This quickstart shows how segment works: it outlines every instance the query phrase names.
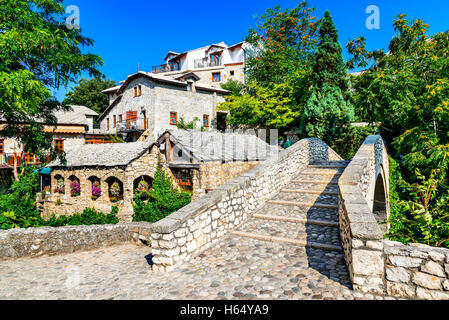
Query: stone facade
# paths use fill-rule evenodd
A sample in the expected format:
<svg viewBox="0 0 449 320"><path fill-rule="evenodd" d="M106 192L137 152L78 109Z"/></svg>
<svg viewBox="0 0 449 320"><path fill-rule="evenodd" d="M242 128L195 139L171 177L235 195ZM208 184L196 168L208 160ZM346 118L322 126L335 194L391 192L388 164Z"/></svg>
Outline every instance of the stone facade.
<svg viewBox="0 0 449 320"><path fill-rule="evenodd" d="M117 206L119 210L118 216L121 222L128 222L132 221L133 210L132 201L134 194L134 184L135 180L145 176L153 178L158 166L171 175L171 173L165 166L166 162L164 157L160 152L158 146L154 146L143 155L126 166L106 167L89 167L67 168L63 167L55 168L52 172L51 195L44 203L44 210L42 214L43 218L48 219L53 213L57 216L80 213L86 208L92 208L104 213L110 213L113 206ZM119 180L123 185L123 197L117 202L112 202L109 198L109 186L107 182L109 178L114 178ZM74 176L79 179L81 190L81 195L73 198L70 194L70 177ZM92 183L89 179L94 177L100 181L101 189L101 196L95 200L92 199ZM64 179L65 187L65 194L60 194L53 192L56 190L58 181L61 177Z"/></svg>
<svg viewBox="0 0 449 320"><path fill-rule="evenodd" d="M199 171L195 173L193 184L193 199L195 200L206 194L206 192L213 190L219 186L224 184L241 174L248 171L261 163L258 161L239 161L223 163L219 161L201 162Z"/></svg>
<svg viewBox="0 0 449 320"><path fill-rule="evenodd" d="M46 255L55 255L71 253L79 251L87 251L131 242L135 244L151 246L150 227L151 223L130 223L128 224L111 225L97 226L74 226L55 228L48 227L40 228L0 230L0 261L28 257L36 257Z"/></svg>
<svg viewBox="0 0 449 320"><path fill-rule="evenodd" d="M436 248L420 244L403 245L402 243L384 240L383 244L384 246L386 277L386 294L406 298L430 300L449 300L449 249L441 248Z"/></svg>
<svg viewBox="0 0 449 320"><path fill-rule="evenodd" d="M224 235L246 221L249 216L253 214L255 210L276 194L290 181L294 174L313 162L335 160L343 160L320 139L306 139L299 142L287 150L283 151L278 157L273 157L236 178L217 188L212 192L195 201L164 219L152 225L151 230L153 252L154 270L167 271L199 254L221 239Z"/></svg>
<svg viewBox="0 0 449 320"><path fill-rule="evenodd" d="M388 199L389 182L388 180L389 164L385 146L380 136L370 136L366 140L339 180L339 211L341 239L344 251L349 274L355 290L367 293L382 294L384 290L384 259L382 239L383 233L373 213L374 194L376 193L377 180L381 179L385 187L382 191L384 198ZM385 213L389 213L389 204L387 199L384 204L385 208ZM385 221L390 217L386 216Z"/></svg>
<svg viewBox="0 0 449 320"><path fill-rule="evenodd" d="M154 140L158 138L165 130L172 129L176 129L176 125L170 125L170 112L176 112L178 122L182 117L186 123L192 121L196 116L199 120L197 126L201 127L203 123L203 115L209 115L210 130L216 128L217 118L217 107L218 103L225 102L223 92L214 92L198 88L193 91L189 91L187 84L176 80L173 84L167 83L162 83L152 78L144 73L133 75L134 78L123 85L121 96L100 118L101 133L114 134L119 130L119 125L114 126L114 116L117 124L121 119L126 122L126 112L137 112L137 125L139 129L144 129L145 118L147 123L146 127L150 132L149 136ZM141 85L141 96L134 97L134 87Z"/></svg>

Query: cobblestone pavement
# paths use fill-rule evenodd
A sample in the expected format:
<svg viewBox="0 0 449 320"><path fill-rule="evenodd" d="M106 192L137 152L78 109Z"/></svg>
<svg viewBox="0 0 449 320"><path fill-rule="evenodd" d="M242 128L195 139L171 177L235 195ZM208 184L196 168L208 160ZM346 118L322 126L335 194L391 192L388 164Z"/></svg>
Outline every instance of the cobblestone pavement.
<svg viewBox="0 0 449 320"><path fill-rule="evenodd" d="M164 299L190 299L194 300L209 299L289 299L293 300L312 299L383 299L369 295L364 295L350 291L346 271L336 266L339 259L334 253L313 249L298 248L294 246L240 238L229 235L214 247L169 274L152 272L148 262L150 248L131 245L124 245L88 252L82 252L64 255L22 259L0 262L0 299L88 299L130 299L134 300L147 299L155 300Z"/></svg>

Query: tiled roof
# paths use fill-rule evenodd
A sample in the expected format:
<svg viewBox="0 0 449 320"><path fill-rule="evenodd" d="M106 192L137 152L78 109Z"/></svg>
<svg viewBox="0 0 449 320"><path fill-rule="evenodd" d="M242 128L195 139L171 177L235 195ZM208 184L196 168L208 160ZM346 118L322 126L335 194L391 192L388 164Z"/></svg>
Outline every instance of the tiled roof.
<svg viewBox="0 0 449 320"><path fill-rule="evenodd" d="M67 167L103 167L125 166L142 155L147 150L154 144L149 141L144 142L108 144L101 144L93 145L89 144L76 146L66 151L66 155ZM55 160L48 165L48 167L64 167L59 160Z"/></svg>
<svg viewBox="0 0 449 320"><path fill-rule="evenodd" d="M278 146L270 146L270 145L254 135L234 133L208 132L202 132L187 130L169 130L171 137L174 138L175 143L179 143L182 147L188 151L199 161L224 161L229 162L234 160L239 161L263 161L274 155L281 150Z"/></svg>

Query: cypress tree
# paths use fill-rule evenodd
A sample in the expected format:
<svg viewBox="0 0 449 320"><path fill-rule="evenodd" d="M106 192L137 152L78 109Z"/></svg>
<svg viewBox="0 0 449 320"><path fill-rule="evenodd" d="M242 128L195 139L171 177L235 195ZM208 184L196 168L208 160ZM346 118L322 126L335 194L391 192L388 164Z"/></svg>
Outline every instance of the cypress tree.
<svg viewBox="0 0 449 320"><path fill-rule="evenodd" d="M301 123L301 129L304 134L309 137L317 137L323 140L337 151L344 155L345 151L345 146L351 138L351 128L350 124L354 119L354 108L348 100L349 94L349 80L346 67L342 55L342 50L338 40L338 34L332 18L328 10L325 15L321 22L319 33L319 43L317 51L315 55L312 80L312 92L305 108Z"/></svg>

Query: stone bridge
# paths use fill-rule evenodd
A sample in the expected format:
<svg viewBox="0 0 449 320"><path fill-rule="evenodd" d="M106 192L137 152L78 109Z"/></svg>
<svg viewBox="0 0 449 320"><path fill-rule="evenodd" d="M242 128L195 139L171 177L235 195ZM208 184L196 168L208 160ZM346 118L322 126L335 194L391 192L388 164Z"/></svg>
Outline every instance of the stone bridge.
<svg viewBox="0 0 449 320"><path fill-rule="evenodd" d="M267 281L269 285L261 286L261 292L269 292L279 284L289 296L288 282L298 294L292 297L301 298L301 285L296 285L299 276L304 277L304 292L321 285L323 294L336 286L327 282L337 281L337 288L348 287L363 295L417 299L449 299L449 250L417 244L405 245L383 239L389 228L389 157L381 136L369 136L352 161L345 161L322 141L315 138L301 140L275 158L266 161L157 223L139 223L105 226L51 228L0 231L0 260L6 260L91 250L129 242L151 244L152 277L171 286L178 282L183 286L185 282L199 281L194 286L209 285L205 274L215 279L210 285L214 289L222 279L232 274L248 288L258 288L256 281ZM267 277L259 276L257 270L266 270ZM210 298L211 289L203 293ZM46 260L41 266L49 265ZM234 297L241 297L238 291ZM25 265L33 265L27 261Z"/></svg>

